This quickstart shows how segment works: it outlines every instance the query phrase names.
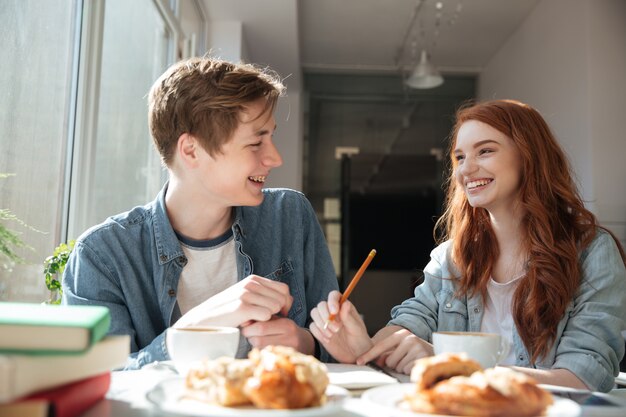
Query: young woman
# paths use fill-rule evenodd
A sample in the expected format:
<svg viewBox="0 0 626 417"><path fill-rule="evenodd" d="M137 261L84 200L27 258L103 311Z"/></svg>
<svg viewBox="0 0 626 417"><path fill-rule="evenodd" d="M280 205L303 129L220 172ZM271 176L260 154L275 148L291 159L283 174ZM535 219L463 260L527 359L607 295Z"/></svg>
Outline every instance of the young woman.
<svg viewBox="0 0 626 417"><path fill-rule="evenodd" d="M626 329L626 275L624 251L612 234L598 225L597 219L584 205L576 189L566 157L544 120L534 108L516 101L496 100L473 105L457 111L451 146L451 170L445 211L437 225L443 242L431 252L431 260L424 270L425 280L416 290L414 297L393 308L391 321L370 340L355 307L348 302L339 307L339 293L334 292L312 312L311 331L336 359L343 362L364 363L375 359L396 370L408 373L415 359L433 354L431 342L433 331L480 331L500 334L511 343L510 355L502 362L534 377L540 382L606 391L613 387L625 346L621 331ZM330 313L340 314L325 330L324 325Z"/></svg>

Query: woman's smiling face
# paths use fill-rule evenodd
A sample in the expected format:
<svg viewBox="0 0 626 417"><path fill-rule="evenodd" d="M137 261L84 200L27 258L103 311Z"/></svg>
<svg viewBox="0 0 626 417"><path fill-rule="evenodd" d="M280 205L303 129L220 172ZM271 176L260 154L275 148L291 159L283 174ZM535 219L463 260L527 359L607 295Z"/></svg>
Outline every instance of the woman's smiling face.
<svg viewBox="0 0 626 417"><path fill-rule="evenodd" d="M458 185L464 189L469 203L472 207L481 207L486 209L491 213L501 210L513 210L518 197L521 178L521 168L522 164L520 152L511 138L485 123L475 120L469 120L462 124L457 134L455 148L452 153L456 159L455 175Z"/></svg>

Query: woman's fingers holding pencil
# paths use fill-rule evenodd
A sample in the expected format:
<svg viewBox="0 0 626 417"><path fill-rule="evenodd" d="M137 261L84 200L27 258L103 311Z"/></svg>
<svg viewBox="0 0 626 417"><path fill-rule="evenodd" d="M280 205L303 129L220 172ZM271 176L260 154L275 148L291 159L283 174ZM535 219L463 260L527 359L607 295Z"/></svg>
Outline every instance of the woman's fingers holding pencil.
<svg viewBox="0 0 626 417"><path fill-rule="evenodd" d="M350 282L348 286L343 294L338 301L337 309L334 304L334 297L338 296L335 292L331 292L329 296L330 310L329 308L330 314L324 326L324 330L328 327L330 322L334 320L335 316L343 303L347 300L351 293L354 289L363 275L364 272L375 255L377 250L372 249L367 257L363 263Z"/></svg>
<svg viewBox="0 0 626 417"><path fill-rule="evenodd" d="M331 323L335 320L336 315L338 314L341 307L342 301L341 301L344 297L337 291L332 291L329 295L329 299L327 304L328 308L328 312L329 314L325 320L324 327L325 331ZM338 328L335 326L336 330Z"/></svg>
<svg viewBox="0 0 626 417"><path fill-rule="evenodd" d="M324 326L328 319L329 313L327 302L320 302L311 312L311 316L312 320L310 328L314 336L323 343L329 342L334 333L338 330L339 326L337 323L332 323L332 326Z"/></svg>
<svg viewBox="0 0 626 417"><path fill-rule="evenodd" d="M317 307L312 310L311 315L313 320L310 326L311 332L315 338L319 340L329 353L337 360L344 363L354 363L357 357L371 348L372 344L365 326L356 309L349 301L345 301L341 306L335 319L329 323L328 327L325 330L325 324L329 315L329 303L325 302L321 302Z"/></svg>
<svg viewBox="0 0 626 417"><path fill-rule="evenodd" d="M311 329L316 328L319 336L320 341L327 342L338 332L339 332L342 326L339 316L339 311L341 307L338 300L341 295L338 291L334 291L329 294L329 301L322 301L311 311L312 325ZM318 336L314 333L316 337Z"/></svg>
<svg viewBox="0 0 626 417"><path fill-rule="evenodd" d="M340 326L335 321L335 315L339 314L341 293L337 291L332 291L329 295L328 301L321 301L311 312L311 317L316 325L320 330L320 335L328 339L339 330Z"/></svg>
<svg viewBox="0 0 626 417"><path fill-rule="evenodd" d="M328 302L328 309L330 314L334 314L335 315L339 313L340 305L340 300L342 295L340 292L336 291L332 291L329 293Z"/></svg>

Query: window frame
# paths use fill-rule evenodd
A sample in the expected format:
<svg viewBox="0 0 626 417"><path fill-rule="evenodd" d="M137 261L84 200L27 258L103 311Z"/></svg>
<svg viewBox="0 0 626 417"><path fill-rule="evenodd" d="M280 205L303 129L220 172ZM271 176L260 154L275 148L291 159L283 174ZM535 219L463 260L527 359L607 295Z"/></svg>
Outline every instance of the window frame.
<svg viewBox="0 0 626 417"><path fill-rule="evenodd" d="M72 95L72 109L69 113L67 143L68 147L62 201L62 214L59 243L77 237L83 230L82 225L87 223L85 217L86 211L80 209L87 207L93 187L93 170L89 168L94 166L98 121L98 105L100 94L105 8L106 4L105 0L96 2L80 0L78 6L77 17L80 21L75 49ZM166 27L171 36L167 43L166 61L168 66L179 59L191 57L196 49L196 33L186 37L176 13L181 4L177 1L161 0L153 0L156 9L163 19ZM195 6L201 11L200 18L204 23L202 27L205 33L199 35L206 36L207 23L202 6L195 0ZM162 173L164 181L166 174Z"/></svg>

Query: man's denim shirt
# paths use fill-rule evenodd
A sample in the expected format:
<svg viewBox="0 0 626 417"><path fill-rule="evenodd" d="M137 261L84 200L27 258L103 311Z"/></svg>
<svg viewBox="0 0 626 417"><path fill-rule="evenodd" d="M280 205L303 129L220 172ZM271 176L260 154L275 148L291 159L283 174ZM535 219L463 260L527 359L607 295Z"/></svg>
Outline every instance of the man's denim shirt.
<svg viewBox="0 0 626 417"><path fill-rule="evenodd" d="M569 305L557 329L556 340L547 356L533 366L539 369L568 369L584 382L591 390L609 391L614 385L614 378L619 372L619 363L624 353L625 343L620 331L626 330L626 273L623 262L613 238L603 230L598 230L597 237L579 256L582 272L582 283L575 297ZM402 326L423 339L432 342L432 331L480 331L484 307L480 296L458 298L454 296L457 272L450 259L451 240L434 249L431 253L431 259L424 271L424 282L416 288L414 297L393 308L390 324ZM528 353L515 329L513 329L514 350L517 366L532 367Z"/></svg>
<svg viewBox="0 0 626 417"><path fill-rule="evenodd" d="M109 307L111 314L111 326L109 334L127 334L131 336L131 353L125 369L137 369L150 362L170 359L165 344L165 331L181 316L176 301L176 292L181 272L187 261L166 213L165 199L167 183L154 201L147 205L113 217L85 232L77 241L63 277L63 304L94 304ZM255 207L236 207L232 228L236 245L238 281L254 273L289 285L294 302L287 316L302 328L310 323L310 311L321 301L326 300L330 291L339 289L337 279L324 236L310 204L302 193L285 189L265 189L263 203ZM250 347L242 336L238 356L245 356ZM322 349L321 360L328 360L328 354Z"/></svg>

